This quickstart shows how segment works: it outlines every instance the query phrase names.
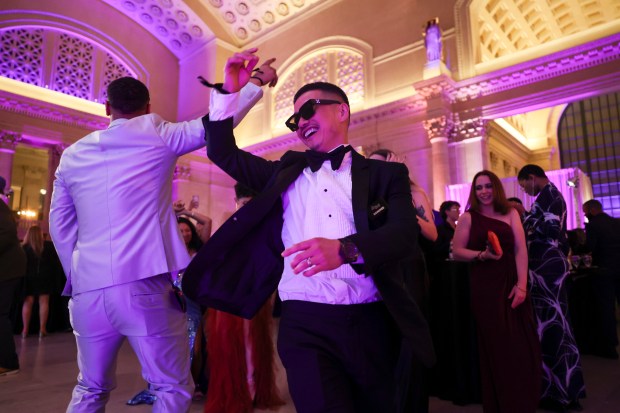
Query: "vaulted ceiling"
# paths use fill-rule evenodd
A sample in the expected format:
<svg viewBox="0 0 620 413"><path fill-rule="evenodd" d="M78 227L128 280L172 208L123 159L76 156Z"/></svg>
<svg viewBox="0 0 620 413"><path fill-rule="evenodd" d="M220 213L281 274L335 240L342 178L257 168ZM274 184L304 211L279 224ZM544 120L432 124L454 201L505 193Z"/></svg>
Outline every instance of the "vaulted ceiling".
<svg viewBox="0 0 620 413"><path fill-rule="evenodd" d="M131 18L167 46L177 57L181 58L200 48L204 44L217 37L236 46L241 47L253 42L302 16L305 18L340 0L185 0L102 0Z"/></svg>
<svg viewBox="0 0 620 413"><path fill-rule="evenodd" d="M329 14L329 7L343 0L102 0L127 15L157 38L179 58L186 56L216 38L238 47L243 47L265 39L269 35L277 34L278 29L294 23L298 19L305 19L324 12ZM473 0L453 2L452 7L469 3L474 38L478 51L475 63L484 63L545 44L573 37L582 37L591 32L609 27L617 27L620 20L620 0ZM364 2L359 0L361 8Z"/></svg>
<svg viewBox="0 0 620 413"><path fill-rule="evenodd" d="M583 35L588 31L612 24L620 19L620 1L615 0L483 0L478 2L474 1L472 5L476 10L471 12L477 21L478 40L480 45L480 53L477 63L486 62L547 43L578 34Z"/></svg>

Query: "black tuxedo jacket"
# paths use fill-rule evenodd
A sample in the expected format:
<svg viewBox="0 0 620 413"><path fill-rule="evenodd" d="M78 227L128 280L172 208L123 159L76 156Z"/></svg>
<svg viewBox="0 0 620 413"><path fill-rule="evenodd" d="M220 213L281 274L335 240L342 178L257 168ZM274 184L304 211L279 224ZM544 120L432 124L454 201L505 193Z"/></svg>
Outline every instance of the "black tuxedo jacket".
<svg viewBox="0 0 620 413"><path fill-rule="evenodd" d="M612 217L605 213L601 213L589 218L589 223L585 225L587 246L592 250L593 264L619 273L620 258L618 254L620 250L620 219Z"/></svg>
<svg viewBox="0 0 620 413"><path fill-rule="evenodd" d="M283 211L281 196L307 165L303 152L288 151L279 161L269 161L238 149L233 135L231 119L211 122L205 119L208 157L234 179L258 191L258 195L226 221L196 255L183 275L183 291L190 298L201 304L250 319L276 289L283 271L282 242ZM356 233L350 236L363 256L364 264L353 268L359 273L364 273L372 277L399 330L411 345L414 355L423 364L429 366L434 363L434 354L427 323L413 298L411 287L414 268L413 261L419 230L412 202L407 168L403 164L370 160L352 151L352 203Z"/></svg>

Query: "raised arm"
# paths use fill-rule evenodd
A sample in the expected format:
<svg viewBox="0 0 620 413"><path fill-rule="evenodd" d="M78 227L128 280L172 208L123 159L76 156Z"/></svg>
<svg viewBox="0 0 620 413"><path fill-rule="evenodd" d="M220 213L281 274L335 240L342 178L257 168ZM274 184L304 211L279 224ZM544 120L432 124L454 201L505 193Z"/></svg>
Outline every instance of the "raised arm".
<svg viewBox="0 0 620 413"><path fill-rule="evenodd" d="M239 109L239 98L246 86L256 88L256 85L247 85L248 83L275 84L277 77L275 69L270 66L274 59L267 60L259 69L262 73L251 73L258 61L255 48L234 55L227 60L225 71L224 87L226 94L214 89L211 94L210 111L209 117L202 120L208 135L207 144L207 155L215 164L234 179L260 192L268 182L279 162L268 161L238 148L232 130L230 119Z"/></svg>

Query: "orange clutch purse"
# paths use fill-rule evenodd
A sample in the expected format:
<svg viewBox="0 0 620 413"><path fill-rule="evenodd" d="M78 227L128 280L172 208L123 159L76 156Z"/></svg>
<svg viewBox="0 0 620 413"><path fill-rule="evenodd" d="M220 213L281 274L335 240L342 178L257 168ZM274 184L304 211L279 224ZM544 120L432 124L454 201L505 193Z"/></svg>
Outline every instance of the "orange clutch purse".
<svg viewBox="0 0 620 413"><path fill-rule="evenodd" d="M492 231L488 231L488 240L490 247L492 251L495 255L501 255L503 252L498 238L496 234Z"/></svg>

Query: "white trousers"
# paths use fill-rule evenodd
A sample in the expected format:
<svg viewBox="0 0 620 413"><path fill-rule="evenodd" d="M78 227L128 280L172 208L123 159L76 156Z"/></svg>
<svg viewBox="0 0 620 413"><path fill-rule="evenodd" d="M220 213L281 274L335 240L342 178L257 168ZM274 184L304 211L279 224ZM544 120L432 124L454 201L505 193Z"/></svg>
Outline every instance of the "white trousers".
<svg viewBox="0 0 620 413"><path fill-rule="evenodd" d="M69 303L71 322L77 342L79 375L67 412L103 412L110 393L116 386L116 364L118 352L126 337L142 365L142 376L150 385L150 391L157 396L152 411L158 413L180 413L189 411L194 384L191 378L187 328L187 320L176 299L167 275L159 275L142 280L74 295Z"/></svg>

